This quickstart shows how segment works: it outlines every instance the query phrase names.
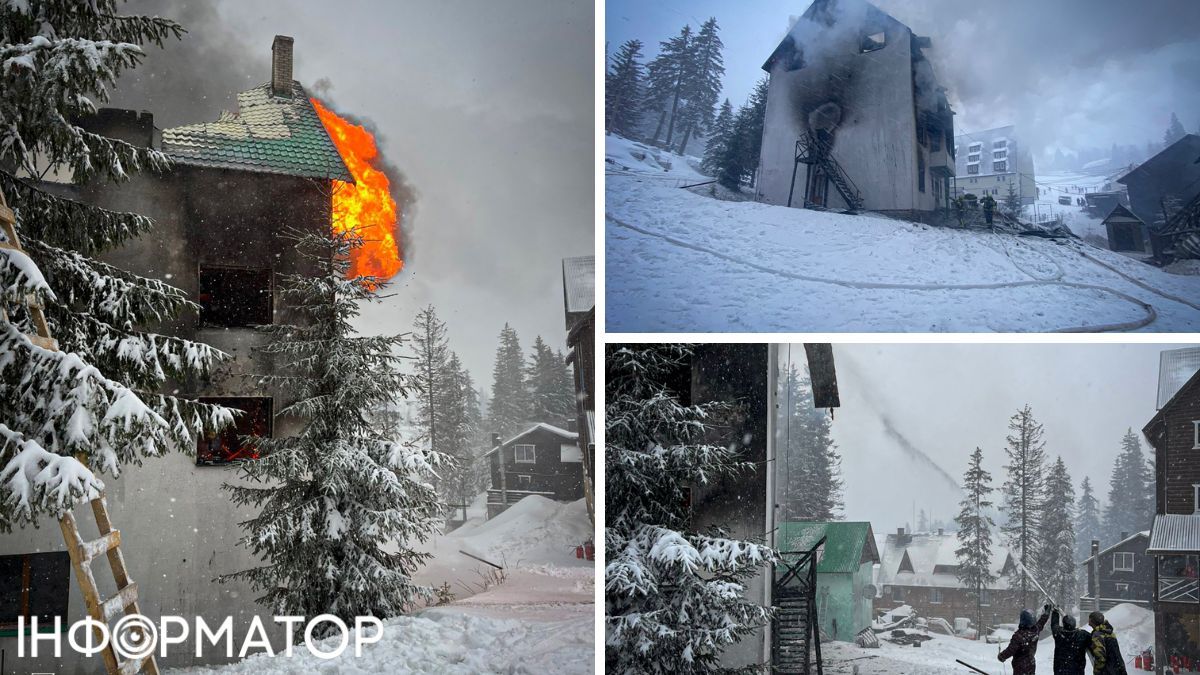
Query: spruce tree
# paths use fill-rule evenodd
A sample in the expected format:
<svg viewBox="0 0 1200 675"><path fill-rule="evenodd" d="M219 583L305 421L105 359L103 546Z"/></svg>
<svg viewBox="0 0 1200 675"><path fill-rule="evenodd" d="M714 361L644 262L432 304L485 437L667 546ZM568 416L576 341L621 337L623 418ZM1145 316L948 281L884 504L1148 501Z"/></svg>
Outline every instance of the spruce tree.
<svg viewBox="0 0 1200 675"><path fill-rule="evenodd" d="M1129 428L1122 439L1122 449L1115 461L1110 480L1108 503L1105 513L1106 540L1116 543L1122 532L1132 534L1149 528L1155 512L1154 493L1154 477L1144 456L1140 440Z"/></svg>
<svg viewBox="0 0 1200 675"><path fill-rule="evenodd" d="M734 122L734 128L731 140L726 147L717 172L717 178L720 183L731 190L740 190L740 184L748 176L752 176L757 169L761 152L761 146L766 107L768 82L765 77L757 85L746 105L739 109Z"/></svg>
<svg viewBox="0 0 1200 675"><path fill-rule="evenodd" d="M17 235L26 254L0 247L0 532L33 523L43 515L58 517L80 499L104 487L97 474L117 475L123 466L177 450L193 452L197 433L215 432L233 422L229 410L162 393L166 384L205 376L223 354L203 344L151 332L145 328L199 309L186 293L158 280L141 277L99 261L96 257L150 231L154 223L143 215L110 211L63 198L43 189L39 177L52 170L70 173L76 182L126 180L132 172L168 170L169 160L162 152L86 131L78 121L95 113L120 75L136 67L144 55L141 44L160 45L184 30L168 18L119 15L116 0L0 2L0 190L15 213ZM46 350L26 337L35 332L25 301L40 302L59 351Z"/></svg>
<svg viewBox="0 0 1200 675"><path fill-rule="evenodd" d="M606 130L629 138L633 136L643 111L642 105L644 68L640 60L642 45L641 41L634 39L622 44L617 54L613 57L611 68L606 72L605 91L605 110Z"/></svg>
<svg viewBox="0 0 1200 675"><path fill-rule="evenodd" d="M539 335L535 341L526 374L531 407L527 417L531 421L543 422L566 429L575 415L574 389L569 379L564 358L547 346Z"/></svg>
<svg viewBox="0 0 1200 675"><path fill-rule="evenodd" d="M722 50L723 44L719 36L719 28L714 16L703 24L692 45L692 57L689 61L689 67L683 87L683 94L686 99L686 105L680 113L680 122L682 126L682 139L677 153L684 156L689 141L693 134L707 130L714 122L714 112L722 86L721 81L724 71Z"/></svg>
<svg viewBox="0 0 1200 675"><path fill-rule="evenodd" d="M1085 476L1080 486L1080 495L1077 506L1077 516L1075 526L1075 531L1077 536L1076 559L1083 560L1091 555L1090 550L1091 540L1102 540L1102 531L1100 523L1100 510L1098 501L1095 497L1089 478Z"/></svg>
<svg viewBox="0 0 1200 675"><path fill-rule="evenodd" d="M1061 457L1057 457L1046 477L1046 500L1040 527L1037 572L1039 581L1054 601L1065 608L1073 607L1077 594L1078 569L1075 556L1076 545L1074 524L1075 512L1075 494L1069 473Z"/></svg>
<svg viewBox="0 0 1200 675"><path fill-rule="evenodd" d="M751 469L740 457L735 440L719 438L734 409L723 401L686 406L666 383L670 375L691 363L692 347L678 344L607 345L606 354L606 522L605 541L606 671L626 673L691 673L720 671L720 651L769 622L772 611L747 597L746 582L776 558L772 550L757 543L731 539L719 531L700 533L690 527L689 490L703 488L718 478Z"/></svg>
<svg viewBox="0 0 1200 675"><path fill-rule="evenodd" d="M1045 454L1042 425L1033 418L1031 407L1027 405L1010 417L1006 451L1010 462L1005 465L1007 478L1003 486L1004 500L1001 505L1001 510L1007 519L1001 530L1009 547L1016 551L1020 564L1011 572L1010 585L1020 590L1022 606L1028 606L1028 592L1032 586L1022 567L1035 574L1039 551L1039 537L1045 502Z"/></svg>
<svg viewBox="0 0 1200 675"><path fill-rule="evenodd" d="M781 437L779 446L784 451L776 470L782 472L784 514L787 519L809 521L827 521L840 519L843 482L840 475L840 458L831 434L832 420L826 410L814 409L810 382L807 376L800 373L795 364L790 364L787 374L781 384L784 389L779 397L780 405L784 407L786 416L776 429Z"/></svg>
<svg viewBox="0 0 1200 675"><path fill-rule="evenodd" d="M351 623L355 616L391 617L407 611L432 597L431 589L417 584L412 576L431 555L410 548L412 540L424 543L441 525L442 507L429 479L444 458L427 448L388 437L368 416L369 411L407 395L409 379L399 371L401 336L358 336L351 325L360 303L377 301L383 279L362 276L347 279L350 251L362 241L353 232L292 233L299 249L316 269L316 275L283 275L280 293L304 323L262 326L270 342L261 349L285 375L263 376L263 382L278 385L296 396L277 416L303 421L296 435L255 439L262 456L238 466L245 483L225 486L236 504L253 507L257 515L241 524L246 533L239 543L263 559L260 566L219 577L222 582L242 578L262 594L257 600L276 614L312 617L327 612Z"/></svg>
<svg viewBox="0 0 1200 675"><path fill-rule="evenodd" d="M957 577L965 588L969 589L976 606L976 628L981 636L984 629L982 615L983 591L997 579L991 568L992 554L992 529L995 525L989 514L993 504L988 497L992 491L990 474L982 466L982 450L977 447L971 456L969 466L964 476L963 499L960 503L960 511L955 520L958 529L957 538L960 546L955 550L958 566Z"/></svg>
<svg viewBox="0 0 1200 675"><path fill-rule="evenodd" d="M480 486L478 481L479 471L475 465L479 448L478 403L472 380L457 354L451 352L445 370L442 387L443 452L451 461L442 473L443 494L449 497L463 509L463 519L466 519L466 507L476 495Z"/></svg>
<svg viewBox="0 0 1200 675"><path fill-rule="evenodd" d="M659 53L647 66L645 109L659 114L659 119L651 142L657 145L666 124L666 137L662 147L671 147L678 112L687 75L691 71L693 37L690 25L685 25L678 35L660 43Z"/></svg>
<svg viewBox="0 0 1200 675"><path fill-rule="evenodd" d="M413 372L410 382L418 401L417 412L431 449L435 452L446 453L446 445L441 435L445 430L441 429L445 412L445 393L443 389L448 376L449 348L445 324L438 319L435 308L430 304L416 314L412 333L415 356Z"/></svg>
<svg viewBox="0 0 1200 675"><path fill-rule="evenodd" d="M734 129L734 112L730 102L727 98L723 103L719 113L714 121L702 161L701 167L704 172L711 176L715 176L719 169L720 162L726 151L727 146L731 142Z"/></svg>
<svg viewBox="0 0 1200 675"><path fill-rule="evenodd" d="M1180 140L1187 134L1176 113L1172 113L1170 124L1164 135L1164 148L1169 146Z"/></svg>
<svg viewBox="0 0 1200 675"><path fill-rule="evenodd" d="M525 381L524 359L517 332L506 323L500 334L500 343L497 349L493 375L488 425L488 432L500 434L502 442L524 429L529 420L530 403Z"/></svg>

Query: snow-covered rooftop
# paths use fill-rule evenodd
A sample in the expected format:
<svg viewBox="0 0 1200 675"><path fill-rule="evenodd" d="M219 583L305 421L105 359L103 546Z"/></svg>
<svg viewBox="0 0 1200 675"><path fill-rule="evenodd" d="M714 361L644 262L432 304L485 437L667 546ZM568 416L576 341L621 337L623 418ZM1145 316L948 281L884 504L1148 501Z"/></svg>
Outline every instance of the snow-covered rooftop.
<svg viewBox="0 0 1200 675"><path fill-rule="evenodd" d="M575 432L571 432L549 424L543 423L537 423L488 451L482 456L489 456L496 452L501 447L512 444L530 434L540 430L549 432L568 440L576 440L579 435Z"/></svg>
<svg viewBox="0 0 1200 675"><path fill-rule="evenodd" d="M953 533L943 534L928 533L899 535L895 533L888 535L879 552L881 561L876 584L880 586L887 584L951 588L960 588L961 584L952 569L959 564L955 552L959 545L957 535ZM991 566L992 572L1000 579L991 586L997 589L1008 588L1007 581L1000 576L1010 552L1003 547L993 546ZM901 564L906 554L912 565L912 571L900 571Z"/></svg>

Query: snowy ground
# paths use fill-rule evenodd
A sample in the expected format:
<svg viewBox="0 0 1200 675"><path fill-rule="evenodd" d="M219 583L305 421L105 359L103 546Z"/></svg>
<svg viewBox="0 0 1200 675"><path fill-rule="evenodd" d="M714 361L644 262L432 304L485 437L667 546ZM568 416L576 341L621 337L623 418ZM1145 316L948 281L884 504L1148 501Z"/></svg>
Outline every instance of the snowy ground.
<svg viewBox="0 0 1200 675"><path fill-rule="evenodd" d="M595 644L594 633L594 564L574 557L574 547L592 535L583 500L566 505L535 496L526 498L493 520L485 522L482 498L471 507L467 524L429 543L426 548L436 557L417 577L420 582L436 586L447 581L456 597L452 603L427 609L415 615L387 620L383 640L355 659L351 650L336 660L320 661L303 650L293 658L252 656L234 665L211 669L186 669L171 672L204 675L334 673L350 675L371 674L445 673L449 675L479 673L532 674L554 672L568 675L594 673ZM464 555L462 551L506 566L504 578L497 583L484 579L491 567Z"/></svg>
<svg viewBox="0 0 1200 675"><path fill-rule="evenodd" d="M879 649L864 649L851 643L839 642L822 643L824 672L831 675L851 675L858 668L857 675L960 675L973 672L955 662L960 659L987 672L999 675L1012 672L1011 661L1001 664L996 658L1001 645L930 633L932 639L923 643L920 647L902 646L882 640ZM1112 625L1131 673L1134 656L1153 644L1153 615L1149 610L1124 603L1105 613ZM1047 624L1036 657L1038 673L1051 673L1054 644Z"/></svg>
<svg viewBox="0 0 1200 675"><path fill-rule="evenodd" d="M619 332L930 332L1103 330L1200 331L1200 277L1171 274L1115 253L1080 242L1065 242L932 227L873 216L849 216L746 202L722 201L677 186L706 179L680 158L613 136L608 136L606 156L606 260L607 330Z"/></svg>

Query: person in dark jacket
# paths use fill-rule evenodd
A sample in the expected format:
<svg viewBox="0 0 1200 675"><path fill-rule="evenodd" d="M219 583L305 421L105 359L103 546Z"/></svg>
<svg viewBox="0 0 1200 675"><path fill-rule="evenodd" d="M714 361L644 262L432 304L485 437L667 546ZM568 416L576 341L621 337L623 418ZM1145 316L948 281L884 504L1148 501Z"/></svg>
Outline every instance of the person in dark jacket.
<svg viewBox="0 0 1200 675"><path fill-rule="evenodd" d="M1049 618L1049 613L1045 612L1035 621L1032 612L1027 609L1023 609L1020 615L1018 630L1014 633L1008 646L997 657L1002 662L1012 657L1012 663L1013 675L1034 675L1036 671L1035 655L1040 634Z"/></svg>
<svg viewBox="0 0 1200 675"><path fill-rule="evenodd" d="M1087 659L1085 655L1091 644L1091 636L1087 631L1078 629L1074 617L1070 615L1062 615L1060 628L1060 610L1055 606L1051 611L1051 630L1055 643L1055 648L1053 662L1053 675L1083 675Z"/></svg>
<svg viewBox="0 0 1200 675"><path fill-rule="evenodd" d="M1113 628L1106 620L1102 612L1094 611L1089 616L1089 624L1092 629L1090 640L1090 652L1094 675L1128 675Z"/></svg>

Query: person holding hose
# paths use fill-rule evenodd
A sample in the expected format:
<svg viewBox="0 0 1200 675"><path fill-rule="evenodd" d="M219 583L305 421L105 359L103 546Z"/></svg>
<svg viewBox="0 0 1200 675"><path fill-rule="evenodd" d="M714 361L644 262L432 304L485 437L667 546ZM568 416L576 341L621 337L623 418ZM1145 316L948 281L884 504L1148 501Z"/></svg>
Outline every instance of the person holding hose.
<svg viewBox="0 0 1200 675"><path fill-rule="evenodd" d="M1060 621L1060 609L1047 604L1044 610L1051 611L1051 632L1055 642L1052 675L1083 675L1087 659L1085 655L1091 645L1091 635L1086 631L1078 629L1075 618L1068 614L1063 614Z"/></svg>
<svg viewBox="0 0 1200 675"><path fill-rule="evenodd" d="M1002 663L1011 657L1012 663L1013 675L1035 675L1036 671L1035 655L1040 634L1050 616L1048 604L1042 615L1035 621L1032 612L1026 608L1021 611L1018 630L1014 633L1007 648L998 654L998 658Z"/></svg>

